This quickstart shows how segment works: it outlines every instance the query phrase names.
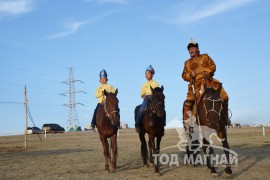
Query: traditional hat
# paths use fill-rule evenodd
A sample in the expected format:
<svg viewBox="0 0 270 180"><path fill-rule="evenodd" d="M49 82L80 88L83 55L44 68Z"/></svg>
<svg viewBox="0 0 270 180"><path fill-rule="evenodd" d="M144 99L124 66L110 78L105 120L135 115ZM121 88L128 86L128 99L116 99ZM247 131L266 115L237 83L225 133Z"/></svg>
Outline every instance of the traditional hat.
<svg viewBox="0 0 270 180"><path fill-rule="evenodd" d="M187 47L188 51L190 49L188 48L195 47L199 48L199 47L198 43L194 42L192 38L191 39L191 40Z"/></svg>
<svg viewBox="0 0 270 180"><path fill-rule="evenodd" d="M147 71L149 71L153 74L155 74L155 72L154 68L150 65L149 65L146 70Z"/></svg>
<svg viewBox="0 0 270 180"><path fill-rule="evenodd" d="M103 68L99 74L101 80L102 76L103 77L107 79L107 75L108 77L106 70L104 69Z"/></svg>

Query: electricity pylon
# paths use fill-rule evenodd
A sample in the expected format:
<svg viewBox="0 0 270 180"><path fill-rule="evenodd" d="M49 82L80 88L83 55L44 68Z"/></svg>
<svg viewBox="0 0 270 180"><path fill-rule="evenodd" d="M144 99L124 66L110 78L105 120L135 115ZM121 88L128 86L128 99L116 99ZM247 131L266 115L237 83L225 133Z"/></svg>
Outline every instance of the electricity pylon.
<svg viewBox="0 0 270 180"><path fill-rule="evenodd" d="M67 92L59 94L64 96L68 95L69 97L69 102L63 105L63 106L67 106L69 109L69 113L67 121L67 127L68 131L72 128L74 128L75 131L77 126L78 128L79 126L79 121L76 108L76 105L83 105L83 106L85 105L81 103L77 103L75 98L75 94L78 93L85 93L86 95L86 92L82 91L76 91L75 88L75 82L79 82L84 83L80 80L75 80L74 77L73 72L73 68L69 68L69 79L66 81L61 82L67 84L69 88Z"/></svg>

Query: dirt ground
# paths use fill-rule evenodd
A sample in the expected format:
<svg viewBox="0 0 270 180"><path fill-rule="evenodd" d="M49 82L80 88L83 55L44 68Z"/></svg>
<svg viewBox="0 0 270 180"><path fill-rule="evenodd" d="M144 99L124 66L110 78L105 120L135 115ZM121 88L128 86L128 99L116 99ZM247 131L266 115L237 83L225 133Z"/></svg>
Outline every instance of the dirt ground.
<svg viewBox="0 0 270 180"><path fill-rule="evenodd" d="M0 137L0 179L223 179L228 177L223 176L224 167L219 167L218 171L219 177L213 177L205 166L194 167L186 165L180 162L180 166L161 165L161 176L155 176L153 167L143 167L140 155L140 144L138 136L133 129L122 129L118 141L118 155L117 170L113 173L106 173L104 170L104 159L102 146L97 133L91 132L79 132L59 134L48 134L46 140L43 134L41 143L37 135L28 135L28 147L24 149L24 136L12 136ZM266 128L266 136L262 136L262 127L258 128L240 128L228 129L228 138L231 149L239 155L239 163L237 167L232 167L233 175L228 178L237 179L270 179L270 128ZM178 133L174 128L170 130L166 130L165 135L161 143L161 148L174 146L179 142ZM179 153L178 148L172 148L161 151L166 154Z"/></svg>

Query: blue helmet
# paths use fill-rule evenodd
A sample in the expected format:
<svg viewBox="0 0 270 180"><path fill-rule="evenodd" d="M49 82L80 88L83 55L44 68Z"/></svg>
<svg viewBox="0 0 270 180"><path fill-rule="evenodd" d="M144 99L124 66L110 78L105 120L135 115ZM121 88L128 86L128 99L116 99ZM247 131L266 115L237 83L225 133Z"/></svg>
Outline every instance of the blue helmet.
<svg viewBox="0 0 270 180"><path fill-rule="evenodd" d="M153 74L155 74L155 72L154 68L150 65L149 65L146 70L147 71L149 71Z"/></svg>
<svg viewBox="0 0 270 180"><path fill-rule="evenodd" d="M106 70L104 69L103 68L99 74L101 80L102 76L103 77L107 79L107 75L108 77Z"/></svg>

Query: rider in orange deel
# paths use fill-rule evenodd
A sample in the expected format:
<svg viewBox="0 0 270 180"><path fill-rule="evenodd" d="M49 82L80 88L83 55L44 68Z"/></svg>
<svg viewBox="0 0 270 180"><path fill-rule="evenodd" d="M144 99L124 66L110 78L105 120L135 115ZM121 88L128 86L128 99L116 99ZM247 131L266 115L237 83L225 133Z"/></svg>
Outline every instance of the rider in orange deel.
<svg viewBox="0 0 270 180"><path fill-rule="evenodd" d="M189 82L187 96L183 106L183 123L188 126L190 125L189 116L189 115L188 111L192 111L193 106L195 101L194 99L194 95L192 87L192 84L194 84L194 88L196 93L196 98L199 98L201 90L203 90L203 83L209 84L210 83L212 87L216 90L218 89L220 82L216 79L213 78L214 74L216 70L216 66L214 62L208 55L209 54L200 54L199 47L198 43L194 42L192 38L191 41L188 45L187 48L191 57L191 58L186 61L184 65L184 69L182 73L182 77L185 81ZM225 125L229 125L230 121L228 117L228 103L229 99L228 95L224 89L223 86L220 93L220 96L223 102L223 106L224 114L226 120Z"/></svg>
<svg viewBox="0 0 270 180"><path fill-rule="evenodd" d="M100 73L99 74L100 80L99 80L101 84L97 89L95 93L96 98L98 98L98 103L94 111L94 112L91 124L91 130L95 130L94 129L96 125L96 120L97 112L101 104L104 102L105 98L104 94L103 93L105 89L108 93L115 93L115 90L113 86L108 84L107 85L108 78L106 77L108 77L107 73L105 69L102 69Z"/></svg>

